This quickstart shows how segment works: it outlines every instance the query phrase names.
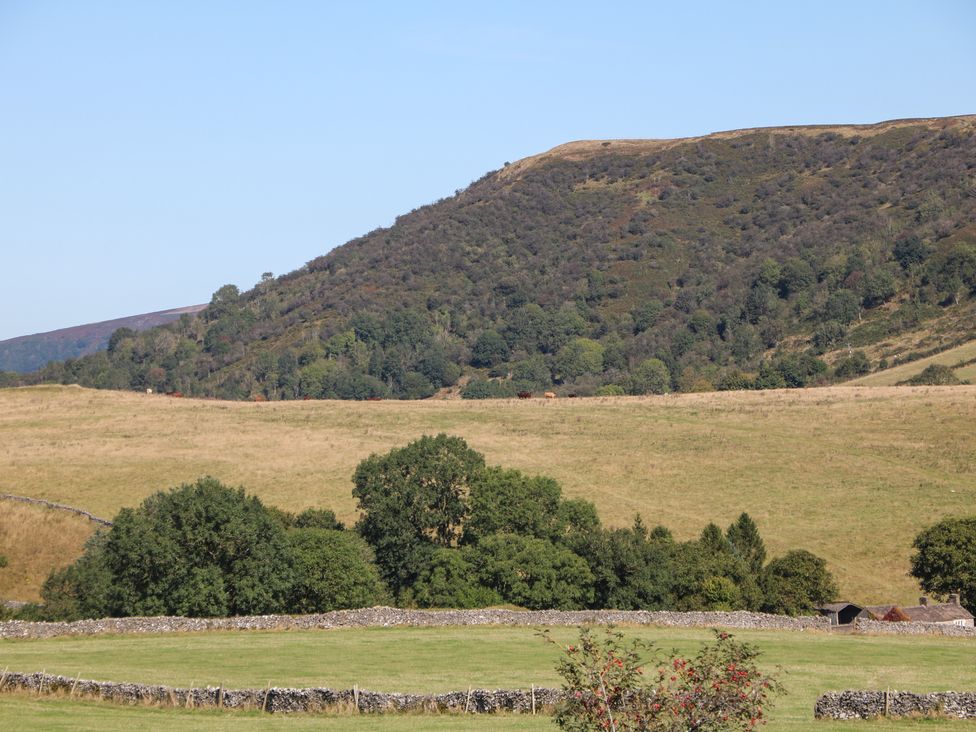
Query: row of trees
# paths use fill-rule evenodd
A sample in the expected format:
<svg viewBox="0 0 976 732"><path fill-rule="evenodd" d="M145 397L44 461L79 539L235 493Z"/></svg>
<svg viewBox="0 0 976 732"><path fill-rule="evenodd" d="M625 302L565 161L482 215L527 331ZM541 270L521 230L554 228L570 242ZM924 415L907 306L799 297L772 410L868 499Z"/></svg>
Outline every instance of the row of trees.
<svg viewBox="0 0 976 732"><path fill-rule="evenodd" d="M139 508L121 510L109 531L95 535L78 561L52 574L43 587L46 618L171 614L196 616L321 611L394 601L408 607L478 607L508 603L528 608L711 609L749 609L798 614L832 598L837 591L822 559L798 549L767 563L764 544L753 521L745 513L725 531L710 524L696 541L679 542L662 526L649 531L638 516L631 528L604 529L591 502L564 498L556 480L491 466L461 439L439 434L364 460L355 471L353 493L363 514L353 530L344 530L330 510L308 510L296 516L263 505L257 498L225 487L210 478L147 498Z"/></svg>
<svg viewBox="0 0 976 732"><path fill-rule="evenodd" d="M43 587L44 609L30 608L26 615L53 619L137 615L229 616L278 612L307 613L390 602L419 607L478 607L508 603L532 609L557 608L673 609L678 610L748 609L799 615L835 598L837 589L823 559L801 549L768 561L764 543L753 520L744 513L724 531L710 523L695 541L676 541L665 527L647 528L639 516L630 528L603 528L591 502L563 498L557 481L491 466L459 438L439 434L364 460L355 471L353 491L363 515L352 530L341 526L332 511L310 509L295 515L264 505L260 500L208 478L148 497L138 508L121 510L110 530L95 534L76 563L52 573ZM947 519L918 534L911 569L925 591L938 595L960 593L964 605L976 608L976 518Z"/></svg>
<svg viewBox="0 0 976 732"><path fill-rule="evenodd" d="M706 609L747 609L799 613L831 598L837 590L823 560L799 549L767 563L764 544L753 521L745 513L724 532L712 523L696 541L678 542L664 526L649 531L639 517L630 529L609 529L601 527L594 505L584 500L563 498L558 483L550 478L526 476L518 471L486 466L483 457L458 437L427 437L383 455L372 455L356 469L354 494L364 515L356 527L374 549L381 574L400 602L431 606L471 607L506 602L531 608Z"/></svg>

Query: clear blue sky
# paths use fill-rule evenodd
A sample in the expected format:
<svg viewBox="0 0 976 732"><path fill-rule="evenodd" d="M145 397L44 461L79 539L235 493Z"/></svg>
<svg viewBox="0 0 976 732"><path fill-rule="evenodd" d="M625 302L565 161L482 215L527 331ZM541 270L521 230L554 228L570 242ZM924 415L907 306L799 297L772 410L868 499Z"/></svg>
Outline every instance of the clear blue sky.
<svg viewBox="0 0 976 732"><path fill-rule="evenodd" d="M879 121L894 118L976 113L976 1L703 3L602 2L370 3L289 2L0 0L0 339L205 301L226 282L249 289L266 270L281 275L361 233L391 223L396 215L444 196L508 162L574 139L686 136L733 128L788 124Z"/></svg>

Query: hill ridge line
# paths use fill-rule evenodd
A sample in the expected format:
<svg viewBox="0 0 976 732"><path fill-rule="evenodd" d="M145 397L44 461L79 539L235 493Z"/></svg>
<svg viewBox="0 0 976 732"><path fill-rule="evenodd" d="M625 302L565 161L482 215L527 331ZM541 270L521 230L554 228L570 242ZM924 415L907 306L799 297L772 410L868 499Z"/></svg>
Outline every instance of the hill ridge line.
<svg viewBox="0 0 976 732"><path fill-rule="evenodd" d="M727 139L757 133L784 134L803 132L829 132L856 134L879 134L894 128L917 125L949 127L959 124L976 124L976 113L941 117L900 118L870 123L848 123L802 124L750 127L722 130L694 136L666 138L618 138L573 140L559 144L545 151L522 158L496 172L499 177L508 178L554 158L576 158L607 151L614 146L628 150L643 149L647 151L664 150L680 145L704 141Z"/></svg>

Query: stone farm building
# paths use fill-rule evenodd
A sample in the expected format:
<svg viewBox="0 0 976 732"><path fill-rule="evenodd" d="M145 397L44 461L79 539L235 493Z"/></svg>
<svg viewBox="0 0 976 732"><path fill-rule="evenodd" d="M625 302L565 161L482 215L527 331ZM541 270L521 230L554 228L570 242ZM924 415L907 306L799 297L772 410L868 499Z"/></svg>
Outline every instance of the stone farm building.
<svg viewBox="0 0 976 732"><path fill-rule="evenodd" d="M916 622L974 627L974 615L961 606L958 595L954 594L949 596L949 602L942 604L930 604L927 597L920 597L918 606L881 605L871 606L861 606L846 602L830 603L817 608L818 612L830 618L832 625L847 625L858 619L877 620L893 622Z"/></svg>

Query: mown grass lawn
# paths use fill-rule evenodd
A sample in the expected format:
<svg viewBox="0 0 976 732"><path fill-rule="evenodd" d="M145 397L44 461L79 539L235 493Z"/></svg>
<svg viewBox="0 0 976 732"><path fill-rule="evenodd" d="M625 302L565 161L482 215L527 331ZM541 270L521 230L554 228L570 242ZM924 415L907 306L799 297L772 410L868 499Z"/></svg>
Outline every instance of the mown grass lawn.
<svg viewBox="0 0 976 732"><path fill-rule="evenodd" d="M281 632L251 632L10 641L0 642L0 666L20 671L41 671L106 680L150 682L181 686L222 684L228 687L305 686L359 687L387 691L442 691L472 687L501 688L559 685L553 669L559 651L538 638L532 629L503 627L453 627ZM976 639L925 637L861 636L740 630L736 636L760 647L767 670L781 665L788 695L778 699L769 729L855 730L973 728L975 724L926 720L865 724L813 722L812 711L815 698L824 691L857 688L912 690L976 690ZM37 722L57 715L91 717L93 727L117 718L119 727L135 715L147 715L145 724L156 728L178 719L212 729L239 719L250 724L251 715L179 712L164 720L159 709L107 709L104 703L46 700L20 695L0 698L0 723L14 715ZM408 716L361 719L345 716L274 720L274 724L301 729L312 722L339 729L545 729L549 723L515 715L481 718ZM711 635L705 629L624 628L630 634L689 654ZM552 636L565 644L576 638L574 628L554 628Z"/></svg>

